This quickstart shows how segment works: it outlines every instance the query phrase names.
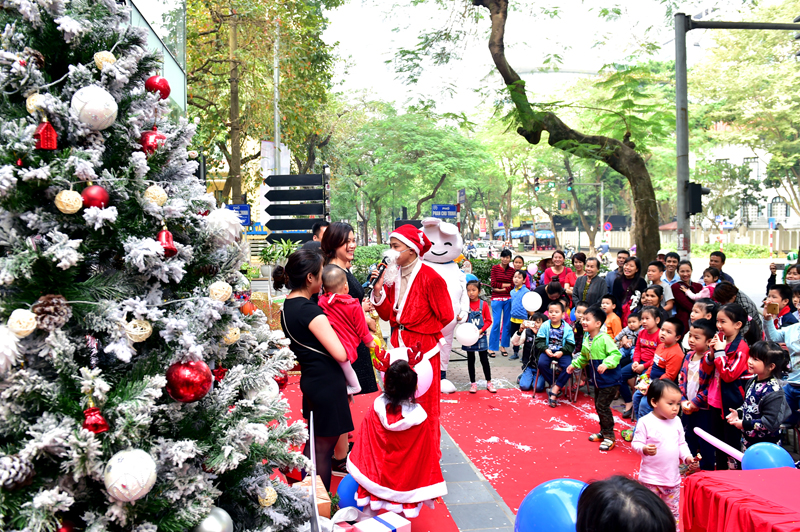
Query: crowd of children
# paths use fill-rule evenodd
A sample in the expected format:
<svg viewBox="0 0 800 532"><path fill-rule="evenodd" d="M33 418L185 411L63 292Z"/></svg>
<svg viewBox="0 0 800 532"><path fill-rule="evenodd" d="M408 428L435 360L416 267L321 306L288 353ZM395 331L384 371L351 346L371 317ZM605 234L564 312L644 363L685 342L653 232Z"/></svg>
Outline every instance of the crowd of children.
<svg viewBox="0 0 800 532"><path fill-rule="evenodd" d="M745 449L756 442L778 442L782 422L796 423L800 417L800 310L800 283L768 285L763 317L766 339L749 345L741 333L752 318L739 303L718 304L711 297L722 275L720 269L711 266L703 271L704 286L699 291L682 284L669 291L681 290L694 302L687 324L665 305L665 282L650 284L623 324L617 311L618 301L609 293L595 307L579 301L571 312L569 299L550 300L544 313L526 312L521 299L528 292L526 271L516 270L511 291L511 331L519 334L514 356L522 349L522 373L517 381L522 390L546 391L548 403L553 408L572 378L593 388L595 407L601 430L589 437L604 452L614 448L616 441L611 403L619 394L625 404L622 418L631 418L635 428L620 433L643 458L639 481L664 501L677 520L680 485L679 465L706 470L738 468L738 463L697 436L693 429L700 428L736 448ZM474 282L470 293L473 315L479 314L480 285ZM491 319L486 312L480 312L482 319L473 321L485 334ZM661 264L651 263L648 270L652 279L665 271ZM488 358L481 354L486 380L490 380ZM470 376L474 393L474 356L469 356ZM781 375L788 370L787 383L782 387ZM800 279L800 267L795 272Z"/></svg>

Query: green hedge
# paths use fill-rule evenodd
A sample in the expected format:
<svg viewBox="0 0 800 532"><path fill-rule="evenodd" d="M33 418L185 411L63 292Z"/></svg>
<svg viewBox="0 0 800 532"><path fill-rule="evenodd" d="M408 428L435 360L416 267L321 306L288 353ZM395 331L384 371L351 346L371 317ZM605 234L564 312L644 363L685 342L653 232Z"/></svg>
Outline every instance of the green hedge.
<svg viewBox="0 0 800 532"><path fill-rule="evenodd" d="M769 258L769 248L765 246L746 244L726 244L722 247L727 259L734 258L740 259ZM692 252L693 256L700 255L698 256L708 255L714 251L719 251L719 243L715 242L714 243L698 245L692 245ZM676 243L671 243L664 246L664 248L674 252L677 248Z"/></svg>
<svg viewBox="0 0 800 532"><path fill-rule="evenodd" d="M362 283L366 282L368 275L370 266L381 261L384 251L390 247L387 245L372 245L368 246L361 246L356 248L354 254L354 259L352 263L352 271L355 277Z"/></svg>

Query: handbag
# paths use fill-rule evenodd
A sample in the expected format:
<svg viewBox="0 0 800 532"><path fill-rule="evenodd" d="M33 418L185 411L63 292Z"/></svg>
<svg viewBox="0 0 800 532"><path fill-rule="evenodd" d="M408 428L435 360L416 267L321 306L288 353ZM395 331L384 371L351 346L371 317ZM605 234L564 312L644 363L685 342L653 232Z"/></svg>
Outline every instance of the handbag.
<svg viewBox="0 0 800 532"><path fill-rule="evenodd" d="M332 355L325 353L314 348L303 344L295 339L291 334L285 322L284 312L282 310L281 315L281 324L283 329L289 336L290 340L303 347L307 349L315 352L332 358Z"/></svg>

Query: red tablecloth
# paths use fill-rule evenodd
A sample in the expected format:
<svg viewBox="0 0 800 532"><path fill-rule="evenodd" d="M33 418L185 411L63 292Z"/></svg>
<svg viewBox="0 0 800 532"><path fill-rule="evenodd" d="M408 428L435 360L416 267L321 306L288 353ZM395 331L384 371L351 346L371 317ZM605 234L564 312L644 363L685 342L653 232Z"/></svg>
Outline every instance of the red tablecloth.
<svg viewBox="0 0 800 532"><path fill-rule="evenodd" d="M800 470L792 468L777 468L764 470L701 472L686 478L684 485L681 525L684 532L800 532Z"/></svg>

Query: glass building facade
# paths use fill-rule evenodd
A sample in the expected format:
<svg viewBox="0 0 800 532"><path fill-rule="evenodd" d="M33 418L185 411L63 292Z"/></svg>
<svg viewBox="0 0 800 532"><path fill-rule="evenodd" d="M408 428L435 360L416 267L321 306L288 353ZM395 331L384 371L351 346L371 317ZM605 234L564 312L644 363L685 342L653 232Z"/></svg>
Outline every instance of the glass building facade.
<svg viewBox="0 0 800 532"><path fill-rule="evenodd" d="M187 107L186 52L186 5L185 0L126 0L131 10L131 25L147 29L148 43L150 50L163 55L163 63L161 75L169 81L171 90L169 100L175 114L185 115Z"/></svg>

